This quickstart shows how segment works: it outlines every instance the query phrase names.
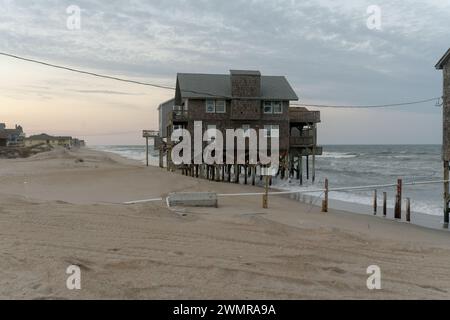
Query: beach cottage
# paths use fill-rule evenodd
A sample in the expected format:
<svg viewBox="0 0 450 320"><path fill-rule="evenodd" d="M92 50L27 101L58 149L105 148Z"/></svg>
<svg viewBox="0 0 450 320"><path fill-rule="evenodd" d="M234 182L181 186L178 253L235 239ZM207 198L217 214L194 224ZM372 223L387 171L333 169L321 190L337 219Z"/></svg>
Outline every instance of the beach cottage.
<svg viewBox="0 0 450 320"><path fill-rule="evenodd" d="M181 73L177 74L175 97L159 106L160 139L164 140L160 149L160 157L166 156L166 165L168 169L180 169L171 162L170 151L177 142L171 142L170 137L174 130L182 128L188 130L194 137L194 128L195 122L202 122L202 132L211 129L216 129L224 134L227 129L241 129L245 131L249 129L264 130L268 136L278 135L280 151L281 175L287 177L289 172L292 176L296 172L301 182L303 178L303 159L306 159L306 174L309 179L309 159L312 158L313 168L312 180L315 180L315 156L322 154L322 148L317 145L317 125L321 120L319 111L310 111L306 108L290 106L292 101L298 101L298 97L287 80L284 76L264 76L259 71L239 70L231 70L229 74L209 74ZM222 178L229 166L221 166ZM198 168L191 167L189 173L195 171L197 176ZM246 172L248 168L244 165L242 169Z"/></svg>
<svg viewBox="0 0 450 320"><path fill-rule="evenodd" d="M38 145L46 144L51 146L54 147L63 147L68 148L72 147L72 137L64 136L53 136L43 133L44 134L30 136L30 137L25 139L25 146L30 147Z"/></svg>
<svg viewBox="0 0 450 320"><path fill-rule="evenodd" d="M7 129L5 124L4 123L0 123L0 146L9 146L13 147L19 146L23 146L25 137L25 134L22 127L19 125L15 125L15 129Z"/></svg>

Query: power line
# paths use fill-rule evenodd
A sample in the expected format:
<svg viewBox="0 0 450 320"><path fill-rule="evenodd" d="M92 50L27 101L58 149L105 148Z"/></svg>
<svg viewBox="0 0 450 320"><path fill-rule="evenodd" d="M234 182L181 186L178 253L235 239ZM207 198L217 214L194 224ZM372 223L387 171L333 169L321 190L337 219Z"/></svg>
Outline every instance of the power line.
<svg viewBox="0 0 450 320"><path fill-rule="evenodd" d="M389 104L377 105L325 105L311 104L291 103L290 105L295 106L309 107L326 108L351 108L355 109L374 108L381 108L392 107L403 106L419 104L428 102L437 101L442 97L433 97L435 98L430 98L428 99L408 102L400 103Z"/></svg>
<svg viewBox="0 0 450 320"><path fill-rule="evenodd" d="M161 85L116 77L101 74L63 66L23 57L3 52L0 52L0 55L24 61L38 64L54 68L96 77L128 83L152 87L169 90L175 90L177 89L171 86ZM327 108L342 108L340 109L349 108L357 109L372 108L379 108L394 107L412 105L435 101L440 99L442 97L431 98L417 101L413 101L400 103L377 105L327 105L295 103L291 103L292 106ZM210 92L204 92L192 90L181 90L184 92L224 99L231 99L232 97L224 96L220 94L214 94ZM251 100L251 98L242 97L243 100Z"/></svg>
<svg viewBox="0 0 450 320"><path fill-rule="evenodd" d="M108 79L113 80L129 83L153 87L165 89L175 90L175 88L168 86L147 83L139 81L131 80L110 76L100 74L81 70L63 66L53 64L32 59L22 57L2 52L0 52L0 55L16 59L39 64L46 66L55 68L87 75Z"/></svg>
<svg viewBox="0 0 450 320"><path fill-rule="evenodd" d="M163 89L171 90L175 90L177 89L171 86L161 85L150 83L132 80L116 77L100 74L92 72L85 71L69 67L62 66L33 59L23 57L3 52L0 52L0 55L24 61L38 64L50 67L64 70L91 76L113 80L122 82L147 86ZM190 90L183 90L183 92L187 92L195 94L210 96L215 97L226 98L219 95L215 95L215 94L196 91Z"/></svg>

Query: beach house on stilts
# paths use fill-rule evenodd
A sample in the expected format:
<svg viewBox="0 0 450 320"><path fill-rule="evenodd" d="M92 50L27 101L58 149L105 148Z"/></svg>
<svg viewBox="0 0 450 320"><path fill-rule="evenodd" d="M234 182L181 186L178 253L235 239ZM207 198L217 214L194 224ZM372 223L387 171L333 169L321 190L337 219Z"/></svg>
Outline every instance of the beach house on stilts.
<svg viewBox="0 0 450 320"><path fill-rule="evenodd" d="M194 137L194 126L196 122L202 121L202 132L211 129L219 130L225 135L225 129L243 129L245 133L247 129L264 130L268 136L275 135L279 136L280 169L278 173L281 178L296 177L302 184L304 177L315 181L315 157L322 154L322 148L317 145L317 125L321 120L319 111L310 111L306 108L291 106L291 101L298 101L298 97L287 80L284 76L264 76L259 71L237 70L231 70L229 74L207 74L181 73L177 75L175 96L172 100L162 103L159 107L160 143L157 143L160 153L160 166L165 165L170 170L180 170L187 175L202 177L218 181L229 181L238 182L242 177L246 184L249 177L255 185L256 165L240 165L220 164L213 166L206 166L193 164L186 164L178 166L173 163L171 157L171 150L177 142L172 142L170 138L173 131L180 128L187 129Z"/></svg>

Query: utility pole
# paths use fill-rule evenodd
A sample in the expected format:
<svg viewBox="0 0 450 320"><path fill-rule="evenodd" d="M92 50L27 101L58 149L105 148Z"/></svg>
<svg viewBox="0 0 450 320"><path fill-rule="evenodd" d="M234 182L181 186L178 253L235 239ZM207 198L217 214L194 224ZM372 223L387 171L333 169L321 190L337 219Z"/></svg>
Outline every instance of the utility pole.
<svg viewBox="0 0 450 320"><path fill-rule="evenodd" d="M444 176L444 190L443 194L444 198L444 228L448 229L449 225L450 207L450 193L449 174L450 166L449 168L450 156L450 62L449 64L450 56L450 48L439 61L436 66L435 66L437 70L443 70L443 79L444 77L443 86L443 145L442 152Z"/></svg>

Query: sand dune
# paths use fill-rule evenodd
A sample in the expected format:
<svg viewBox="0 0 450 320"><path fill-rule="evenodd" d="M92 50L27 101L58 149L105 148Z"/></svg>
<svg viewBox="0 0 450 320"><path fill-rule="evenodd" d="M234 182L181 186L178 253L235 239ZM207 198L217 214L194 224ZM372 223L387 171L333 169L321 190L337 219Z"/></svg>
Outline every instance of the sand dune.
<svg viewBox="0 0 450 320"><path fill-rule="evenodd" d="M124 201L164 196L173 191L217 191L222 193L255 190L257 188L212 182L181 176L156 168L145 168L139 163L108 154L86 149L74 152L59 150L20 160L0 160L0 298L37 299L245 299L322 299L450 298L450 277L447 272L450 261L450 245L448 233L367 216L335 211L325 215L317 208L281 197L271 197L269 210L262 210L260 198L222 198L218 209L191 209L169 210L164 202L126 206L119 204ZM66 287L66 268L73 264L82 267L82 290L70 292ZM382 291L368 291L366 268L371 265L379 265L382 271Z"/></svg>

